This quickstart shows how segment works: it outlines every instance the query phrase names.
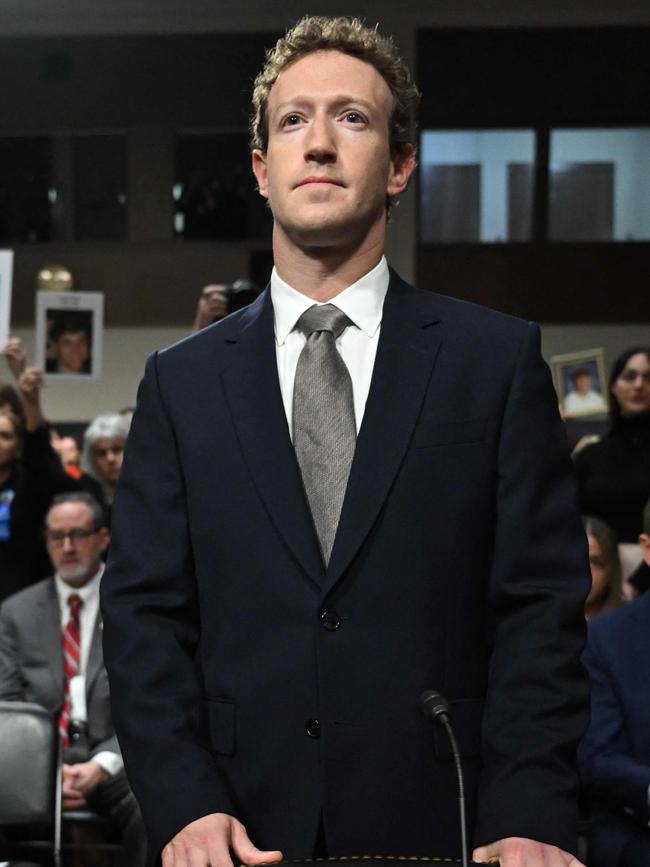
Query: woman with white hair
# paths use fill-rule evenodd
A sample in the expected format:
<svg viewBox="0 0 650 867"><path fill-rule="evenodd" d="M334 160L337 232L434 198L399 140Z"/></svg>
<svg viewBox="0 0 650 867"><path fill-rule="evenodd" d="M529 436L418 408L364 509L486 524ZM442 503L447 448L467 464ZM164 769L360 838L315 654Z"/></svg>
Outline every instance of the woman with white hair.
<svg viewBox="0 0 650 867"><path fill-rule="evenodd" d="M82 471L93 477L100 484L104 502L110 512L117 483L121 471L124 447L130 426L130 420L120 413L105 413L96 417L89 425L84 434L83 450L81 462Z"/></svg>

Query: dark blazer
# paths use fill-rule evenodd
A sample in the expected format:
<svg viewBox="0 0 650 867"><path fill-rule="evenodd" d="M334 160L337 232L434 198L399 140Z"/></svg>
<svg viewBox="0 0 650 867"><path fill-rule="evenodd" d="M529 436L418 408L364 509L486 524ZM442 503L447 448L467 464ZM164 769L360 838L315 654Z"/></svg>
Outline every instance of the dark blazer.
<svg viewBox="0 0 650 867"><path fill-rule="evenodd" d="M638 599L590 621L588 643L583 657L592 681L591 718L589 728L579 751L581 776L593 795L594 809L589 850L592 867L615 867L627 846L645 845L646 862L650 862L650 840L648 799L650 778L650 593Z"/></svg>
<svg viewBox="0 0 650 867"><path fill-rule="evenodd" d="M36 702L58 716L63 702L64 679L60 611L54 580L49 578L16 594L4 602L0 610L0 699ZM86 671L86 695L90 757L105 750L120 754L111 719L108 680L102 659L101 620L98 616L91 643Z"/></svg>
<svg viewBox="0 0 650 867"><path fill-rule="evenodd" d="M579 662L584 630L582 607L590 579L565 438L547 368L540 359L538 327L482 308L412 288L393 274L385 305L372 381L331 560L324 569L292 446L278 384L271 300L268 290L248 308L148 359L115 503L111 552L103 584L104 644L118 735L154 847L159 848L189 821L219 810L240 817L258 847L281 848L288 858L311 855L321 812L330 853L447 854L458 852L456 781L446 742L419 713L418 697L425 688L439 689L451 700L466 768L472 821L478 843L514 834L574 846L575 746L586 724L587 683Z"/></svg>

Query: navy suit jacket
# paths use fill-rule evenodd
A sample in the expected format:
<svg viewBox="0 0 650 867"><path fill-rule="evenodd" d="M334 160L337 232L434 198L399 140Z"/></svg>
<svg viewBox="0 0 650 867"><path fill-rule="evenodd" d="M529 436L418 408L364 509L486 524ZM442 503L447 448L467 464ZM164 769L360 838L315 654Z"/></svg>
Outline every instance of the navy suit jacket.
<svg viewBox="0 0 650 867"><path fill-rule="evenodd" d="M648 799L650 783L650 592L636 600L598 617L589 623L588 643L583 657L592 681L592 705L590 726L579 751L582 778L594 797L594 811L590 841L590 862L596 867L613 867L628 843L645 835L647 850L650 854L650 840Z"/></svg>
<svg viewBox="0 0 650 867"><path fill-rule="evenodd" d="M411 287L392 273L371 384L331 560L323 566L282 404L276 364L272 305L269 290L249 307L148 359L116 497L109 565L102 583L105 656L110 678L115 722L133 789L140 801L152 844L158 849L187 823L210 812L224 811L242 819L257 846L282 849L287 858L311 856L321 812L330 853L445 855L459 852L455 772L445 738L419 713L418 696L431 687L450 698L466 769L471 821L477 843L517 834L574 848L575 748L586 724L587 686L580 660L584 634L583 601L589 585L585 543L565 437L547 367L540 358L538 326Z"/></svg>

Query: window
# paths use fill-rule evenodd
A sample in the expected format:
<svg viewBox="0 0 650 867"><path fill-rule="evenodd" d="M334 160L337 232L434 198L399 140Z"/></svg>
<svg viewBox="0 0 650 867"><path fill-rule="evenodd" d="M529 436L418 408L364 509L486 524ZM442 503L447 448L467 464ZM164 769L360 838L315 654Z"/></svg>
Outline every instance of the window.
<svg viewBox="0 0 650 867"><path fill-rule="evenodd" d="M126 156L124 135L112 134L64 134L44 136L0 136L0 241L21 243L56 241L117 241L126 239Z"/></svg>
<svg viewBox="0 0 650 867"><path fill-rule="evenodd" d="M425 131L421 138L420 167L420 239L423 243L527 241L531 239L535 140L533 130L497 130L493 131Z"/></svg>
<svg viewBox="0 0 650 867"><path fill-rule="evenodd" d="M550 143L549 200L549 240L558 241L650 241L650 128L614 129L559 129L552 131Z"/></svg>
<svg viewBox="0 0 650 867"><path fill-rule="evenodd" d="M230 133L200 133L179 135L176 142L175 163L175 180L172 192L174 203L174 235L188 239L232 239L263 238L270 235L271 220L263 198L258 194L252 170L248 136L243 132Z"/></svg>

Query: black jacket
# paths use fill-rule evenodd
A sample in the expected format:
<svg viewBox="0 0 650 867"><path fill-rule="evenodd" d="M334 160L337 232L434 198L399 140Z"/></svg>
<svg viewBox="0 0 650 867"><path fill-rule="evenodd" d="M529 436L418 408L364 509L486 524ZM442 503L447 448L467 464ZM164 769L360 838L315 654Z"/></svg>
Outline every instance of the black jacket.
<svg viewBox="0 0 650 867"><path fill-rule="evenodd" d="M129 775L156 850L191 820L211 812L224 811L242 819L257 846L282 849L287 858L311 856L321 811L330 854L452 855L458 852L456 780L448 746L418 710L418 697L425 688L439 688L451 701L465 763L472 829L477 843L519 834L571 849L575 846L575 747L586 725L587 683L579 658L584 636L583 603L589 584L586 548L566 441L548 371L539 354L539 329L532 324L413 288L393 275L387 296L372 381L329 568L324 569L297 467L279 389L269 291L248 308L150 358L141 387L114 508L111 554L103 581L104 643L116 727Z"/></svg>

